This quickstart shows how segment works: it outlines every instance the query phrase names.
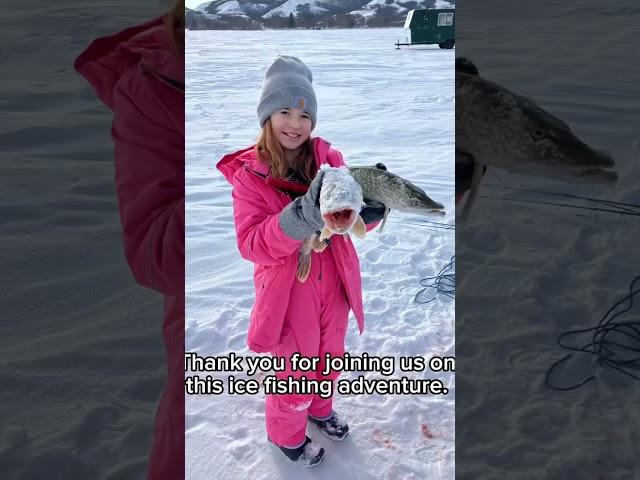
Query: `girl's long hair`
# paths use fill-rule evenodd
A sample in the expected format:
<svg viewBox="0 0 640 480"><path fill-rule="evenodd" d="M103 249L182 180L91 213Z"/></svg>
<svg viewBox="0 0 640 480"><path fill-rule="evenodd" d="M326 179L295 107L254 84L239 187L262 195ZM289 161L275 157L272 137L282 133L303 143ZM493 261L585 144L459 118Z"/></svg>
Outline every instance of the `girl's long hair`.
<svg viewBox="0 0 640 480"><path fill-rule="evenodd" d="M313 152L313 145L311 137L303 144L299 155L294 165L290 165L287 161L282 147L273 132L271 125L270 119L267 119L262 129L255 147L258 158L270 167L270 173L272 177L279 178L287 178L289 174L289 168L293 169L300 176L309 183L312 181L317 171L317 168Z"/></svg>
<svg viewBox="0 0 640 480"><path fill-rule="evenodd" d="M174 1L174 5L164 17L164 23L170 38L171 43L180 54L184 54L185 40L185 34L184 30L185 26L185 0Z"/></svg>

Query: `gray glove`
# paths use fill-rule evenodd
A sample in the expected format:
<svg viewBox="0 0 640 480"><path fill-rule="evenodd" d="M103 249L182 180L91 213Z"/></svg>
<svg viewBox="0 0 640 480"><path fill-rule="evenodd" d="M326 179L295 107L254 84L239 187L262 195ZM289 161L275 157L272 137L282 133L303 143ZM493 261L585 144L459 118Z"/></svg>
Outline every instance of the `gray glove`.
<svg viewBox="0 0 640 480"><path fill-rule="evenodd" d="M324 221L320 212L319 197L324 171L318 171L315 177L311 183L306 194L295 199L282 210L279 217L279 222L282 229L288 236L297 240L302 240L307 238L318 230L322 230L324 226Z"/></svg>

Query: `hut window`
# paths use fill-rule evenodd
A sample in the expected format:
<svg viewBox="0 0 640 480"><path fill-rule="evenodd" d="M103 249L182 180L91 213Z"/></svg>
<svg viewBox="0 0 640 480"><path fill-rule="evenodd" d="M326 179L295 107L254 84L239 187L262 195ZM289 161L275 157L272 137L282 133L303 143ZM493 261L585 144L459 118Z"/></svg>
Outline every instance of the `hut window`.
<svg viewBox="0 0 640 480"><path fill-rule="evenodd" d="M453 23L453 13L439 13L438 16L437 26L451 26Z"/></svg>

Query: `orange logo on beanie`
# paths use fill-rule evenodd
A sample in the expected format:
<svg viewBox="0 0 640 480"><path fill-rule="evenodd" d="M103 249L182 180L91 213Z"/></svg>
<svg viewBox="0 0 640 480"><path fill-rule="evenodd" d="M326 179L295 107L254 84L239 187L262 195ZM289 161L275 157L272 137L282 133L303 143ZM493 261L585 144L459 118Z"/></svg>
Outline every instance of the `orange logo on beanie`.
<svg viewBox="0 0 640 480"><path fill-rule="evenodd" d="M305 99L301 97L301 98L298 99L298 104L299 108L304 108L305 106Z"/></svg>

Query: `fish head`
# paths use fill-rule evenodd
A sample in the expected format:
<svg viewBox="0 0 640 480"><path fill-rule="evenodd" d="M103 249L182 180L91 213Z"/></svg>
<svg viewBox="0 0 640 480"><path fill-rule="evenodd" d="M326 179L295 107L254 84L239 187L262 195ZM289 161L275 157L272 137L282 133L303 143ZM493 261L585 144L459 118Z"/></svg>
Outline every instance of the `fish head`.
<svg viewBox="0 0 640 480"><path fill-rule="evenodd" d="M443 205L433 200L420 188L405 180L405 203L406 207L404 210L420 214L430 213L431 214L444 215L445 213Z"/></svg>
<svg viewBox="0 0 640 480"><path fill-rule="evenodd" d="M363 203L362 188L350 174L346 167L336 168L323 166L324 174L319 198L320 210L326 226L333 234L347 234L355 224Z"/></svg>
<svg viewBox="0 0 640 480"><path fill-rule="evenodd" d="M523 173L530 173L561 180L566 180L578 183L592 183L615 184L617 177L615 171L607 170L615 166L615 161L608 155L591 147L577 137L566 123L542 109L527 99L523 99L519 107L521 113L519 122L513 122L520 129L513 129L509 135L514 146L509 151L514 152L516 162L523 166Z"/></svg>
<svg viewBox="0 0 640 480"><path fill-rule="evenodd" d="M545 177L576 183L614 184L618 176L611 169L616 164L609 155L594 149L578 138L565 122L543 109L530 99L512 92L476 74L456 71L456 147L472 156L482 164L504 169L513 172Z"/></svg>

